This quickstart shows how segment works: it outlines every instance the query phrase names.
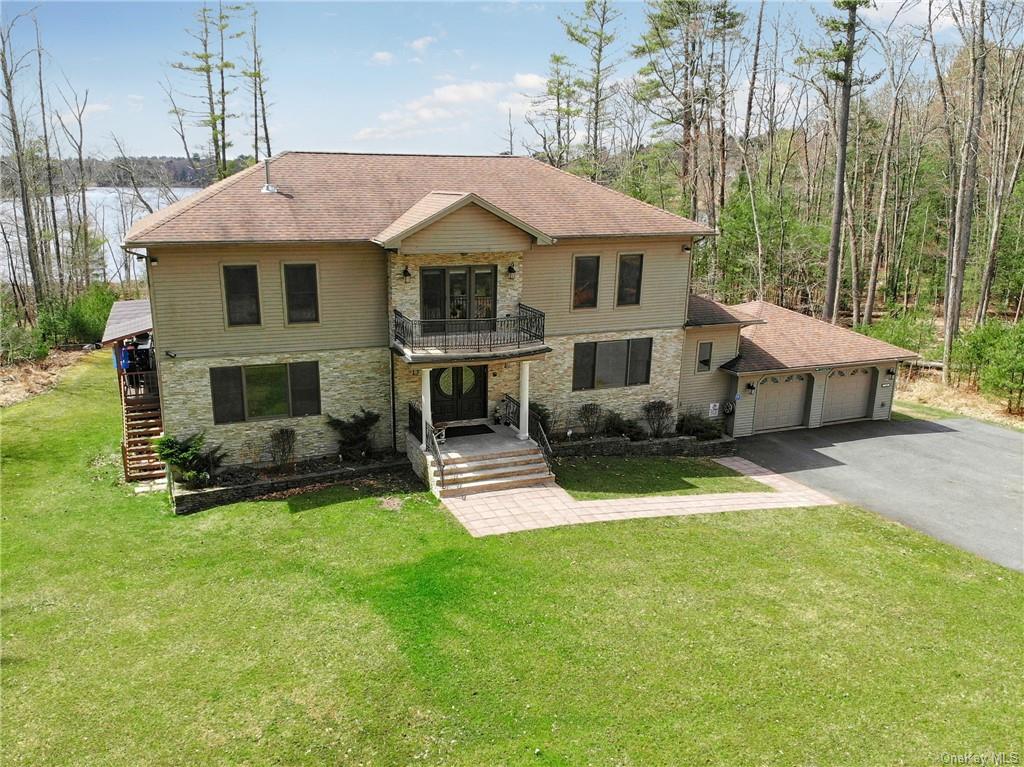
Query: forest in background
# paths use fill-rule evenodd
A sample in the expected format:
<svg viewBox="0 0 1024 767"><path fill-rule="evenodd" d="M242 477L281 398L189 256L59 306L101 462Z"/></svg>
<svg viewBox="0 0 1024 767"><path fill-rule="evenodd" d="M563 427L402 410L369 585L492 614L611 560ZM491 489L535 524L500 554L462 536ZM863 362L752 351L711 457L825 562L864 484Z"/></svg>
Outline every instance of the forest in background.
<svg viewBox="0 0 1024 767"><path fill-rule="evenodd" d="M986 385L1018 406L1024 382L1024 196L1019 181L1024 148L1024 4L1005 0L906 0L882 22L867 0L837 0L819 7L817 30L793 29L784 4L727 0L649 0L640 39L622 38L619 8L610 0L587 0L580 10L561 17L566 44L549 58L546 88L521 122L510 117L500 151L532 156L665 209L712 224L722 233L695 248L694 290L725 302L760 298L867 332L943 360L946 382L998 380ZM202 4L182 38L191 48L169 67L164 88L170 124L183 150L174 160L130 157L113 135L114 157L85 156L86 84L48 83L42 32L37 25L35 50L12 49L13 26L36 23L30 15L11 19L2 30L3 120L3 196L15 202L0 215L6 263L2 308L4 334L34 354L54 343L88 340L69 320L80 297L135 295L144 289L144 273L129 255L110 265L84 199L87 187L106 183L119 189L122 227L174 198L174 185L211 183L272 154L268 123L268 89L254 6ZM155 206L141 189L161 190ZM22 354L5 341L6 358Z"/></svg>

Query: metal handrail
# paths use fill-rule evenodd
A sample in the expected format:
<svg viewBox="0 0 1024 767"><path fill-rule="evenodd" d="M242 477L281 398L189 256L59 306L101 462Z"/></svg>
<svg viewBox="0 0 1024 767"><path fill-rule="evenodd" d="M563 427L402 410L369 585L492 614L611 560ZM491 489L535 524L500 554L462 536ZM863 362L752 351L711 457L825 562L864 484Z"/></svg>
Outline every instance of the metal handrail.
<svg viewBox="0 0 1024 767"><path fill-rule="evenodd" d="M438 468L440 485L443 488L445 483L444 468L444 464L442 459L439 445L437 440L438 430L434 428L431 423L431 428L427 430L426 439L426 444L432 455Z"/></svg>
<svg viewBox="0 0 1024 767"><path fill-rule="evenodd" d="M529 435L540 447L547 462L552 454L552 449L548 438L538 415L534 410L530 409L528 416L528 423ZM521 406L519 401L506 393L503 398L503 421L514 428L518 428Z"/></svg>
<svg viewBox="0 0 1024 767"><path fill-rule="evenodd" d="M444 465L441 455L438 437L444 433L444 428L435 428L431 422L427 421L429 427L426 434L426 439L424 439L422 409L411 400L408 404L408 431L419 440L426 444L438 467L441 487L444 485Z"/></svg>
<svg viewBox="0 0 1024 767"><path fill-rule="evenodd" d="M516 314L503 317L467 319L411 319L398 310L393 310L393 322L392 335L395 342L412 351L489 351L505 348L516 348L544 341L545 325L544 312L520 303Z"/></svg>

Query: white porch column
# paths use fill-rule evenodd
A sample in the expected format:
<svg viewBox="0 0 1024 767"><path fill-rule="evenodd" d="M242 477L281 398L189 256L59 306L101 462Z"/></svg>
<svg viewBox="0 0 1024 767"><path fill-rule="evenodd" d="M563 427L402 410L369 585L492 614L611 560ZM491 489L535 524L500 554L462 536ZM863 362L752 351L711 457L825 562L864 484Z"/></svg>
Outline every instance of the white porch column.
<svg viewBox="0 0 1024 767"><path fill-rule="evenodd" d="M430 377L431 369L425 368L421 370L421 415L422 419L421 428L422 437L421 442L421 449L425 451L427 447L426 440L427 432L430 427L431 419L431 396Z"/></svg>
<svg viewBox="0 0 1024 767"><path fill-rule="evenodd" d="M530 364L527 360L520 363L520 377L519 400L520 404L519 425L519 431L518 438L522 440L529 440L529 376Z"/></svg>

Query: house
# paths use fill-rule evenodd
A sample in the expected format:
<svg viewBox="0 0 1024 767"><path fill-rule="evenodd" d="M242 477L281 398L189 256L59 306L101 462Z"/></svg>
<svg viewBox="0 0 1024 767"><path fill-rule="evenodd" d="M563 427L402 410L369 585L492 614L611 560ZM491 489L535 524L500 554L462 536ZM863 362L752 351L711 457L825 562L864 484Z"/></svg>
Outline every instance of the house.
<svg viewBox="0 0 1024 767"><path fill-rule="evenodd" d="M136 222L123 247L147 260L161 420L165 432L181 436L201 430L227 450L229 463L254 459L277 427L294 427L300 456L329 455L337 443L325 416L347 417L363 408L383 414L371 437L376 447L408 453L415 469L441 490L466 491L551 479L542 453L547 440L529 406L539 402L552 411L555 430L578 428L579 406L592 402L634 418L648 401L657 399L725 421L736 435L855 418L888 418L898 362L910 353L766 304L727 306L690 295L690 248L713 230L528 158L287 152Z"/></svg>

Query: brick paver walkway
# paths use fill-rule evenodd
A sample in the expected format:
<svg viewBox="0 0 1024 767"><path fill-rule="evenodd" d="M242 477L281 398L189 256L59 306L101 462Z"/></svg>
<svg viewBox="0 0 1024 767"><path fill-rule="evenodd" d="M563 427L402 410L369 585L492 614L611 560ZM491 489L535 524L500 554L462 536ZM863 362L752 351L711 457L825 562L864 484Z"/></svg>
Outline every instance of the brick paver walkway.
<svg viewBox="0 0 1024 767"><path fill-rule="evenodd" d="M835 503L831 498L802 484L739 457L715 458L718 463L755 479L775 491L669 496L652 496L603 500L578 501L558 486L525 487L443 499L445 505L472 536L478 537L557 526L625 519L712 513L729 511L831 505Z"/></svg>

